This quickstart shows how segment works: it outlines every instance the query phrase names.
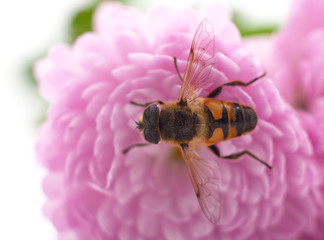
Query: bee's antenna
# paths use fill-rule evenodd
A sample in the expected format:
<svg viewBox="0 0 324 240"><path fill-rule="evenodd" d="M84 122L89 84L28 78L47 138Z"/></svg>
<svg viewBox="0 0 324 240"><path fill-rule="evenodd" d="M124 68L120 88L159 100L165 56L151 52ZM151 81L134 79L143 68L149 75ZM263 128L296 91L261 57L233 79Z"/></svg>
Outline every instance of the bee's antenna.
<svg viewBox="0 0 324 240"><path fill-rule="evenodd" d="M143 124L144 123L135 121L136 125L137 125L136 128L140 130L144 129L143 128Z"/></svg>

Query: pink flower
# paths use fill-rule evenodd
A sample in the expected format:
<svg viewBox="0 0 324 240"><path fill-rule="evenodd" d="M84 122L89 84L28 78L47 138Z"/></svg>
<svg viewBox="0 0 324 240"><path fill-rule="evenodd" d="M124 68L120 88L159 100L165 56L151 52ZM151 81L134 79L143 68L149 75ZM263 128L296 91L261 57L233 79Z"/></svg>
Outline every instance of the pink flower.
<svg viewBox="0 0 324 240"><path fill-rule="evenodd" d="M286 81L280 80L276 82L280 90L285 92L284 96L289 101L299 108L312 110L312 106L319 98L324 96L324 72L322 66L322 61L324 53L324 48L323 44L324 36L324 18L323 14L324 6L324 2L313 0L308 1L304 0L299 0L294 3L291 15L286 25L277 36L275 47L275 55L278 61L278 66L281 66L277 73L278 75L277 79L286 79Z"/></svg>
<svg viewBox="0 0 324 240"><path fill-rule="evenodd" d="M42 93L50 103L48 118L39 133L37 144L38 158L48 171L43 183L45 192L48 198L44 208L45 213L57 228L59 239L256 239L300 239L306 235L314 238L321 233L315 232L319 215L316 204L324 199L319 194L319 172L312 158L313 150L307 134L293 110L281 98L272 81L266 77L247 88L225 87L219 98L238 102L254 107L259 119L257 129L251 134L218 145L223 155L247 149L275 167L271 171L247 156L238 161L228 161L217 159L209 150L201 148L199 152L202 157L212 159L219 165L222 181L223 204L222 222L218 225L211 224L202 213L182 160L174 154L174 149L170 146L161 144L134 149L125 156L121 151L133 143L144 143L144 138L135 128L134 120L138 120L144 109L128 104L132 100L143 103L158 98L164 101L177 100L181 83L174 68L172 56L177 56L180 73L184 71L193 34L201 20L206 17L213 23L216 39L217 50L216 77L214 86L210 86L204 94L222 83L234 80L248 81L264 72L260 63L244 46L237 30L230 20L230 14L223 7L212 5L206 6L198 11L180 10L164 7L156 7L146 16L133 9L112 3L105 3L100 6L95 17L95 32L82 35L73 46L60 45L52 49L47 58L37 64L36 71Z"/></svg>
<svg viewBox="0 0 324 240"><path fill-rule="evenodd" d="M324 131L324 126L321 122L324 116L322 110L324 107L324 70L323 66L324 50L324 18L323 14L324 8L324 2L313 0L298 0L295 4L291 15L286 25L278 35L274 46L276 50L274 62L277 62L277 66L278 70L274 79L284 97L288 99L296 108L304 111L306 113L301 113L302 117L311 117L315 122L311 123L309 128L314 130L318 133ZM324 139L322 138L321 142L315 143L322 153L322 157L324 157L324 150L323 143ZM314 128L315 123L318 129ZM280 86L285 85L284 89ZM323 131L317 131L321 128Z"/></svg>
<svg viewBox="0 0 324 240"><path fill-rule="evenodd" d="M286 85L283 95L299 110L299 115L303 125L308 134L314 149L314 157L316 160L316 166L322 174L324 170L324 126L323 122L324 116L324 70L323 66L324 52L324 18L323 14L324 8L324 2L313 0L300 0L296 2L291 15L286 25L278 36L275 44L276 52L276 59L279 66L276 78L274 78L278 86ZM324 177L321 173L320 185L318 195L321 195L321 200L317 202L320 215L317 226L317 231L322 233L317 235L318 239L324 238L324 234L322 229L324 225L324 209L323 205L324 189ZM286 81L282 80L286 77Z"/></svg>
<svg viewBox="0 0 324 240"><path fill-rule="evenodd" d="M307 134L313 148L313 154L309 161L313 162L320 173L324 172L324 126L323 122L324 116L324 70L323 66L324 52L324 18L323 14L324 8L324 2L313 0L299 0L294 2L291 15L281 31L270 39L265 39L258 41L259 45L254 41L248 41L249 46L254 45L254 50L266 63L269 74L273 79L281 94L295 109L301 123ZM318 222L314 226L313 232L318 233L314 239L323 239L324 213L323 203L324 193L324 177L321 173L318 182L318 190L314 196L317 205L318 217Z"/></svg>

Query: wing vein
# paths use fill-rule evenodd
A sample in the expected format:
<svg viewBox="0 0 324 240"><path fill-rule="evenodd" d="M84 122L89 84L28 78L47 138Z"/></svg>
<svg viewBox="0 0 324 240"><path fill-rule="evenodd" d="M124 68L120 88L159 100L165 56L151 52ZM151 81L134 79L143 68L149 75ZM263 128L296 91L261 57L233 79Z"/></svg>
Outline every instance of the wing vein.
<svg viewBox="0 0 324 240"><path fill-rule="evenodd" d="M183 79L184 79L181 88L178 101L182 101L189 102L195 99L199 94L201 90L207 87L209 81L212 80L210 76L211 70L215 62L215 38L212 26L209 20L205 19L200 23L197 29L192 42L189 55L188 60Z"/></svg>
<svg viewBox="0 0 324 240"><path fill-rule="evenodd" d="M181 147L183 157L185 161L191 181L193 185L194 189L200 205L203 212L210 222L215 223L219 221L221 213L221 208L222 202L220 188L220 183L219 172L217 167L216 162L211 163L201 158L195 150L190 145L187 147Z"/></svg>

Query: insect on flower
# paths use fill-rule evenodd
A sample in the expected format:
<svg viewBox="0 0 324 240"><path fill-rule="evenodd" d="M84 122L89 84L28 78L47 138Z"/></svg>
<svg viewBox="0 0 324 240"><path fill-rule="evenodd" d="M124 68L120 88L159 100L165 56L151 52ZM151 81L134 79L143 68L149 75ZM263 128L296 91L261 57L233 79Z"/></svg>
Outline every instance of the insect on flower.
<svg viewBox="0 0 324 240"><path fill-rule="evenodd" d="M265 74L259 76L246 83L239 81L233 81L225 83L217 87L204 98L197 96L211 79L211 72L214 64L215 46L215 38L212 25L209 20L204 19L198 27L195 33L191 47L185 72L183 78L179 72L176 58L174 57L175 68L182 83L178 100L165 103L160 100L155 100L142 104L131 101L131 104L146 108L136 127L144 134L144 138L150 143L143 143L131 145L122 152L125 154L134 147L146 146L151 143L157 144L161 141L173 145L179 146L197 197L203 212L210 222L216 223L220 220L221 207L222 203L220 189L219 191L220 181L216 170L217 166L201 158L195 150L197 146L208 146L211 151L218 157L224 159L237 159L242 155L246 154L263 164L271 170L271 166L247 150L225 156L221 155L219 150L215 144L219 142L240 136L251 131L256 127L257 121L257 116L254 110L250 107L235 103L213 99L220 94L224 86L248 86L264 76Z"/></svg>

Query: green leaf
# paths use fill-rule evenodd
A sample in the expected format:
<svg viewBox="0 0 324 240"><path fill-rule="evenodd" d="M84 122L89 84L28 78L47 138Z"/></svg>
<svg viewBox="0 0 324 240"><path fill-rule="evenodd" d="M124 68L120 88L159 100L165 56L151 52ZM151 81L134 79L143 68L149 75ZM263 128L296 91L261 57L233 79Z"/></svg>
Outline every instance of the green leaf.
<svg viewBox="0 0 324 240"><path fill-rule="evenodd" d="M78 11L72 18L69 28L68 37L70 42L74 42L77 37L86 32L91 31L93 30L92 25L92 21L93 15L97 7L102 1L98 0L92 4Z"/></svg>
<svg viewBox="0 0 324 240"><path fill-rule="evenodd" d="M265 23L259 24L261 23L257 23L251 19L247 18L243 15L237 12L233 14L232 20L233 22L237 27L243 37L248 36L256 35L271 34L275 32L279 29L279 25L271 23L269 24Z"/></svg>

